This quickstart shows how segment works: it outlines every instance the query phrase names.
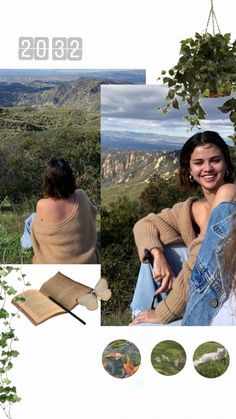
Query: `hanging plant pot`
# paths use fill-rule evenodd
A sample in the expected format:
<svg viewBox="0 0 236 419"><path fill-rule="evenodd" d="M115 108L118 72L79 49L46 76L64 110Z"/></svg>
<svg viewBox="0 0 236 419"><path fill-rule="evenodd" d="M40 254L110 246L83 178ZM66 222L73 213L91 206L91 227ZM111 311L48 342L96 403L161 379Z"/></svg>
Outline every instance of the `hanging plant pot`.
<svg viewBox="0 0 236 419"><path fill-rule="evenodd" d="M230 40L231 34L229 33L223 35L219 33L214 35L207 33L202 34L196 33L194 38L188 38L181 41L180 57L178 63L171 69L167 72L162 70L161 76L162 82L168 86L168 93L166 97L167 105L162 109L165 113L171 108L179 109L179 99L184 103L188 103L188 113L185 117L192 127L195 126L200 127L200 119L206 119L206 114L199 101L204 98L213 98L232 95L236 90L236 40L232 44Z"/></svg>

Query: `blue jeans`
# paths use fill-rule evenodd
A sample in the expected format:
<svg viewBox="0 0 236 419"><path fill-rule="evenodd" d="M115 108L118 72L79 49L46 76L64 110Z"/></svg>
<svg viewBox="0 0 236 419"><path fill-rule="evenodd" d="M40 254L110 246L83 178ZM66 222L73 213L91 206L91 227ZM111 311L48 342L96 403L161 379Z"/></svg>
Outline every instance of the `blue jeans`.
<svg viewBox="0 0 236 419"><path fill-rule="evenodd" d="M142 263L140 269L135 290L132 301L130 306L132 311L132 317L134 318L138 313L147 309L151 309L151 307L155 291L156 290L152 274L152 266L148 263ZM179 273L182 268L182 264L188 259L188 252L186 246L178 244L165 246L164 252L166 259L172 270L174 277L177 277ZM160 325L156 323L140 323L137 325L147 325L149 326ZM178 325L181 323L181 319L170 323L170 325ZM166 298L166 292L161 294L162 299Z"/></svg>
<svg viewBox="0 0 236 419"><path fill-rule="evenodd" d="M204 241L203 242L190 278L190 286L186 304L185 312L182 320L177 320L167 325L180 326L232 325L236 323L236 298L231 298L231 304L229 304L231 292L231 280L224 275L222 271L223 253L227 244L227 238L231 230L232 224L232 217L236 212L236 202L223 202L214 209L209 219ZM131 305L133 317L139 312L149 308L155 289L153 282L151 267L147 264L143 264L141 267L135 292ZM141 323L138 325L159 326L161 324L153 323ZM174 272L175 267L165 255ZM182 263L185 260L181 255ZM184 249L180 252L183 256ZM147 285L148 291L145 290Z"/></svg>
<svg viewBox="0 0 236 419"><path fill-rule="evenodd" d="M30 232L31 224L36 214L34 211L28 218L24 220L24 230L23 234L20 239L21 247L25 249L29 249L32 247L31 238Z"/></svg>

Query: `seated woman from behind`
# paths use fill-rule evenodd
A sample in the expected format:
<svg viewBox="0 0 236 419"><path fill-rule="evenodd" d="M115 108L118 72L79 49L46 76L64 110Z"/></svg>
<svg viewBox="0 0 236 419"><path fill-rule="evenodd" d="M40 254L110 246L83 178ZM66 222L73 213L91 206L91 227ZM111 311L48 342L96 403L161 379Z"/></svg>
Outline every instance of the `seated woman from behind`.
<svg viewBox="0 0 236 419"><path fill-rule="evenodd" d="M97 248L96 215L97 211L94 205L91 203L86 194L82 189L76 189L75 179L72 170L67 161L63 159L52 159L48 164L45 173L43 187L43 192L46 198L38 200L36 208L36 216L33 221L31 227L31 236L34 254L33 263L60 263L71 264L75 263L82 264L92 264L99 263L99 253Z"/></svg>

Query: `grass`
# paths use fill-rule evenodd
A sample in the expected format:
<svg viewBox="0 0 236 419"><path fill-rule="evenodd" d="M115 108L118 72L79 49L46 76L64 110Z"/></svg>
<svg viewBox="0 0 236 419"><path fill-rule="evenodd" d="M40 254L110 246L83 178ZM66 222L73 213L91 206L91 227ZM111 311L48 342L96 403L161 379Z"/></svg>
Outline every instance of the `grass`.
<svg viewBox="0 0 236 419"><path fill-rule="evenodd" d="M158 372L163 375L169 376L170 375L174 375L178 373L182 370L185 365L186 361L186 354L184 348L177 342L169 340L161 342L155 346L152 352L151 357L151 361L154 369Z"/></svg>
<svg viewBox="0 0 236 419"><path fill-rule="evenodd" d="M146 183L142 182L131 182L126 184L124 183L113 186L104 187L104 185L101 189L101 198L102 206L103 208L107 207L111 203L116 201L121 198L122 195L128 196L130 200L137 200L142 192L143 192L147 185Z"/></svg>
<svg viewBox="0 0 236 419"><path fill-rule="evenodd" d="M30 214L25 214L19 215L14 211L12 212L0 212L0 264L12 264L31 263L33 254L31 250L26 250L21 248L20 242L20 238L23 233L24 227L24 219Z"/></svg>
<svg viewBox="0 0 236 419"><path fill-rule="evenodd" d="M131 321L131 311L128 307L125 311L120 311L118 310L114 312L110 313L106 313L105 310L101 312L102 317L101 322L102 326L128 326L128 325Z"/></svg>
<svg viewBox="0 0 236 419"><path fill-rule="evenodd" d="M211 361L204 364L202 364L195 366L196 371L201 375L207 378L215 378L220 376L225 373L229 365L229 355L227 355L227 357L221 360ZM203 354L217 351L217 348L223 348L223 345L220 344L216 342L206 342L199 346L194 353L193 357L193 361L194 361L200 358Z"/></svg>

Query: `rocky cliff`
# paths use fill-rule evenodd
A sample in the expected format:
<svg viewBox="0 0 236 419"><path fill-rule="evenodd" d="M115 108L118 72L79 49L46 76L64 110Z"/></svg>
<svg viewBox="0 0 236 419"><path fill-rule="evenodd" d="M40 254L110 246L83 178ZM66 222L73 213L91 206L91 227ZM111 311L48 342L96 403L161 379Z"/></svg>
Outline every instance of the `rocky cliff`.
<svg viewBox="0 0 236 419"><path fill-rule="evenodd" d="M161 177L168 178L177 172L178 162L179 150L174 151L150 152L128 151L120 150L104 149L102 152L102 183L103 187L109 186L122 183L128 183L132 181L139 182L148 182L151 177L155 174L159 174Z"/></svg>

